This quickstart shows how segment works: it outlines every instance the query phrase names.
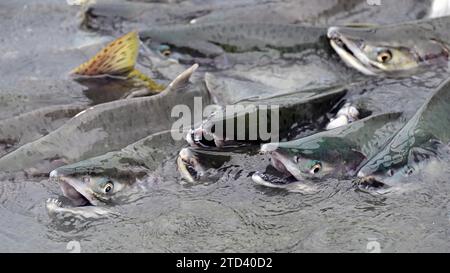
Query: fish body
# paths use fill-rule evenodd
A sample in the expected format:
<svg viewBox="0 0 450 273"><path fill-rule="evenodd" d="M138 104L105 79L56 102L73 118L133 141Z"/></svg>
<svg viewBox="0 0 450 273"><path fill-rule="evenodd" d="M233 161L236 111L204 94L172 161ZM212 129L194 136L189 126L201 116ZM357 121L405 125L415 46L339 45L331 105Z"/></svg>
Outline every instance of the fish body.
<svg viewBox="0 0 450 273"><path fill-rule="evenodd" d="M272 164L281 174L292 176L299 182L320 181L329 178L343 178L355 176L360 165L372 156L377 153L390 138L395 130L401 127L402 121L400 113L386 113L367 117L349 124L330 130L317 133L306 137L291 141L265 144L261 146L261 152L271 155ZM263 179L260 177L254 181L258 183ZM266 184L271 181L265 181Z"/></svg>
<svg viewBox="0 0 450 273"><path fill-rule="evenodd" d="M177 152L185 143L180 140L175 140L171 135L172 131L169 130L153 134L127 146L119 151L111 152L57 168L50 173L49 180L60 184L63 194L71 200L73 206L77 207L86 205L103 206L120 204L132 198L134 194L139 194L146 190L148 176L157 169L161 167L167 160L172 160L176 157Z"/></svg>
<svg viewBox="0 0 450 273"><path fill-rule="evenodd" d="M326 38L326 29L321 27L314 27L291 24L246 23L232 22L220 22L218 23L212 23L188 25L181 25L163 26L145 29L139 33L140 37L152 48L157 48L161 45L167 45L182 52L188 53L205 57L215 57L224 54L225 52L232 53L255 51L259 51L271 48L284 52L298 52L310 48L327 47Z"/></svg>
<svg viewBox="0 0 450 273"><path fill-rule="evenodd" d="M431 158L436 158L440 147L447 146L450 141L450 81L447 80L434 92L410 120L397 132L390 142L385 145L382 150L371 158L359 171L358 177L373 180L372 178L380 182L389 180L384 178L392 177L398 172L404 170L408 173L414 173L409 170L410 164L417 165L413 162L418 162Z"/></svg>
<svg viewBox="0 0 450 273"><path fill-rule="evenodd" d="M248 143L254 143L269 142L275 138L280 139L287 138L293 126L308 127L307 124L311 125L319 123L330 110L346 95L347 91L345 87L339 86L313 90L310 92L294 92L290 94L269 97L252 102L244 102L228 107L224 107L212 113L210 117L186 136L188 141L191 145L224 147L226 145L238 145Z"/></svg>
<svg viewBox="0 0 450 273"><path fill-rule="evenodd" d="M134 29L140 29L145 26L176 24L201 24L215 22L234 22L238 21L260 23L274 22L279 23L292 23L322 26L333 24L340 25L352 23L394 23L424 18L427 14L431 5L429 0L423 1L406 0L386 1L379 5L372 5L365 0L338 1L332 0L317 0L313 2L304 0L270 2L250 0L226 1L202 1L200 6L198 1L184 1L168 4L159 2L145 3L141 1L124 2L119 0L96 0L86 5L83 15L82 27L92 30L109 33Z"/></svg>
<svg viewBox="0 0 450 273"><path fill-rule="evenodd" d="M10 152L20 146L46 135L61 126L75 115L87 108L87 105L57 105L43 108L29 112L7 119L0 121L0 146L4 146L5 150L0 149L0 156L4 155L4 153Z"/></svg>
<svg viewBox="0 0 450 273"><path fill-rule="evenodd" d="M0 170L8 172L17 171L32 168L42 169L42 173L47 173L56 167L47 165L56 160L61 161L66 164L75 162L111 151L123 148L127 145L153 133L168 130L177 117L171 117L171 110L174 105L182 104L192 108L194 101L194 97L201 97L206 105L210 100L209 95L205 90L202 84L188 84L189 78L198 66L194 65L179 76L160 94L150 97L115 101L94 106L80 113L53 132L35 141L26 144L14 151L0 158Z"/></svg>
<svg viewBox="0 0 450 273"><path fill-rule="evenodd" d="M450 35L448 31L450 24L450 17L439 18L422 20L391 25L360 27L332 27L328 29L328 35L331 45L346 64L354 68L367 75L404 76L410 75L416 73L422 68L431 65L438 65L447 66L449 57L450 41Z"/></svg>

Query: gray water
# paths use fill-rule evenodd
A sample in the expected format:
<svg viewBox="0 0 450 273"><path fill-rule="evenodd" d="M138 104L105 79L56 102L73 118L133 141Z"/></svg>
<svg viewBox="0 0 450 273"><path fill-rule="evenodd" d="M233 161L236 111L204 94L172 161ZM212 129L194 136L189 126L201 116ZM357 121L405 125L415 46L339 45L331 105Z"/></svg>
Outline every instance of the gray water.
<svg viewBox="0 0 450 273"><path fill-rule="evenodd" d="M89 220L73 217L60 220L49 217L45 208L45 200L50 197L60 197L62 193L58 185L45 178L27 177L20 173L13 177L0 181L0 252L68 252L67 246L70 241L78 241L82 252L178 252L183 251L204 252L368 252L374 241L383 252L450 252L450 183L450 166L448 162L443 168L429 172L413 181L406 187L384 194L367 193L356 188L351 180L328 180L318 184L319 191L313 194L304 194L264 188L253 183L250 177L252 171L264 170L269 163L266 157L237 154L225 166L223 174L219 181L187 187L176 173L175 152L148 180L147 190L130 202L116 207L120 215L103 219ZM68 78L67 73L94 53L110 36L104 33L87 32L79 28L78 8L57 0L31 1L25 0L17 1L1 0L0 8L0 120L49 105L91 103L82 92L84 88ZM434 88L448 76L448 72L427 71L419 76L400 80L392 79L373 79L352 97L356 101L361 100L376 113L400 107L409 116L415 112ZM375 22L394 22L413 19L412 14L420 18L427 15L406 5L403 17L376 13L370 6L361 5L350 17L343 18L339 13L323 19L311 20L311 23L341 23L346 20L358 23L369 17ZM292 70L272 64L274 69L255 68L254 73L247 67L237 71L226 71L227 76L247 72L250 78L269 85L291 87L302 78ZM312 61L319 69L337 69L336 73L317 75L318 80L302 85L325 84L349 80L352 70L339 63L333 65ZM232 8L219 6L222 1L211 1L211 6L217 5L217 14ZM255 2L269 4L274 1L243 1L247 6ZM123 24L125 29L137 23ZM230 0L231 7L237 4ZM294 76L283 78L283 74Z"/></svg>

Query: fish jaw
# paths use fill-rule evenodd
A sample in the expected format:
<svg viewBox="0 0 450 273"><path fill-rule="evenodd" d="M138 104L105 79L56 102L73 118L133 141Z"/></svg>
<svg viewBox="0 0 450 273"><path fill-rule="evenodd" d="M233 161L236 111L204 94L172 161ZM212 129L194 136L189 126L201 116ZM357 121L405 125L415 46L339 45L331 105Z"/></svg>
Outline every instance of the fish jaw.
<svg viewBox="0 0 450 273"><path fill-rule="evenodd" d="M252 176L253 182L257 184L268 188L283 189L292 192L300 193L305 194L313 194L317 192L318 188L316 184L300 181L289 181L281 180L278 178L274 178L263 173L255 172Z"/></svg>
<svg viewBox="0 0 450 273"><path fill-rule="evenodd" d="M201 165L198 160L189 148L183 148L179 153L177 160L177 167L180 174L186 181L190 183L194 183L200 179L204 175L205 171Z"/></svg>
<svg viewBox="0 0 450 273"><path fill-rule="evenodd" d="M46 202L46 208L49 216L54 217L57 219L63 219L66 217L77 217L77 218L81 217L85 219L97 219L118 216L120 215L116 212L106 208L97 206L70 207L63 207L62 202L57 199L49 198Z"/></svg>
<svg viewBox="0 0 450 273"><path fill-rule="evenodd" d="M261 146L260 152L264 154L269 154L271 157L272 166L280 172L286 174L290 174L296 179L300 181L304 179L304 176L292 159L278 148L277 147L277 143L269 143Z"/></svg>
<svg viewBox="0 0 450 273"><path fill-rule="evenodd" d="M95 206L99 205L99 201L96 199L94 194L85 183L81 180L61 173L56 169L51 172L49 176L49 180L55 181L59 183L64 196L71 200L75 206L96 205Z"/></svg>
<svg viewBox="0 0 450 273"><path fill-rule="evenodd" d="M339 27L329 27L327 35L330 40L330 43L332 47L345 63L350 67L356 69L362 73L366 75L372 76L377 75L374 66L373 68L369 59L362 53L358 46L354 41L347 38L342 35L339 31ZM371 69L367 68L370 67Z"/></svg>

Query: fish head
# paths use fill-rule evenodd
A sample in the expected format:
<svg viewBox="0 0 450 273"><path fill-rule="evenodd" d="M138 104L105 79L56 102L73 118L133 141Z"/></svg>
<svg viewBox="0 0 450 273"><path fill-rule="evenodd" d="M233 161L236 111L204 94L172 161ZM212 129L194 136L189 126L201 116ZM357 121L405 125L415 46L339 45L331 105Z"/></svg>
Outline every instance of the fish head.
<svg viewBox="0 0 450 273"><path fill-rule="evenodd" d="M311 150L303 149L299 147L283 147L281 143L269 143L261 146L261 152L269 154L271 157L271 165L280 172L284 174L292 175L296 179L300 181L309 180L322 180L328 177L339 177L344 176L356 169L356 168L366 157L361 153L351 149L344 153L331 147L326 151L321 151L321 149Z"/></svg>
<svg viewBox="0 0 450 273"><path fill-rule="evenodd" d="M221 177L221 173L220 169L224 164L226 162L230 160L230 156L226 152L210 150L205 150L190 148L183 148L179 153L177 160L177 167L181 177L189 183L206 182L211 182L216 180Z"/></svg>
<svg viewBox="0 0 450 273"><path fill-rule="evenodd" d="M194 57L184 50L173 45L167 43L161 42L156 39L147 39L145 42L145 46L149 48L157 57L170 63L181 64L190 64L195 63Z"/></svg>
<svg viewBox="0 0 450 273"><path fill-rule="evenodd" d="M152 49L161 59L166 60L170 62L177 63L187 63L186 59L190 60L189 56L186 54L182 52L175 47L164 43L154 43L150 44L150 49Z"/></svg>
<svg viewBox="0 0 450 273"><path fill-rule="evenodd" d="M358 184L374 188L381 187L393 187L405 184L420 177L419 180L424 179L428 179L440 171L438 170L444 168L442 158L441 152L448 153L449 149L439 143L434 143L429 147L425 148L419 147L412 147L409 152L405 160L386 160L384 161L375 159L370 161L357 172ZM446 148L442 150L437 150L444 147ZM385 156L384 158L389 158L389 156Z"/></svg>
<svg viewBox="0 0 450 273"><path fill-rule="evenodd" d="M430 32L422 29L414 30L412 26L405 25L396 27L384 27L380 28L372 27L330 27L328 30L328 37L333 48L347 65L354 68L367 75L379 75L400 76L407 75L415 71L425 63L433 63L437 61L443 60L447 61L449 54L447 46L435 38L431 36Z"/></svg>
<svg viewBox="0 0 450 273"><path fill-rule="evenodd" d="M144 172L137 170L132 170L126 171L118 168L94 165L86 166L84 162L59 167L51 172L49 178L54 181L58 182L60 186L64 196L71 200L75 206L79 206L92 205L96 206L103 205L112 205L120 203L129 195L129 191L136 182L143 178Z"/></svg>

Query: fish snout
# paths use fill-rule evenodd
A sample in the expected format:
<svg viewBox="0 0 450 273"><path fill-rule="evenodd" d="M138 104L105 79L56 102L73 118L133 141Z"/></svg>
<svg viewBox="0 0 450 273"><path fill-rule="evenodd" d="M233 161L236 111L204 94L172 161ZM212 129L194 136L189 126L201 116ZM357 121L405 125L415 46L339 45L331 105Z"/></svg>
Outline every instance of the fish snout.
<svg viewBox="0 0 450 273"><path fill-rule="evenodd" d="M262 155L266 154L270 155L271 163L272 166L280 172L283 173L289 173L285 166L284 165L283 161L285 161L282 154L278 151L278 147L279 147L278 143L269 143L261 145L260 152Z"/></svg>
<svg viewBox="0 0 450 273"><path fill-rule="evenodd" d="M261 145L260 152L260 153L264 154L273 152L277 150L279 145L277 144L279 143L269 143Z"/></svg>
<svg viewBox="0 0 450 273"><path fill-rule="evenodd" d="M333 44L336 46L340 48L345 48L345 44L342 32L341 32L339 27L330 27L327 32L327 36L333 46Z"/></svg>
<svg viewBox="0 0 450 273"><path fill-rule="evenodd" d="M338 39L340 39L341 35L340 30L339 32L339 27L331 26L333 27L329 27L327 32L327 36L328 38L333 40Z"/></svg>
<svg viewBox="0 0 450 273"><path fill-rule="evenodd" d="M58 176L59 175L57 170L56 169L52 171L51 171L49 175L49 178L52 179L56 179Z"/></svg>
<svg viewBox="0 0 450 273"><path fill-rule="evenodd" d="M298 180L304 179L301 172L298 168L296 164L293 160L284 149L280 148L278 143L269 143L261 146L260 153L270 155L271 164L277 171L281 173L290 175L294 177Z"/></svg>

